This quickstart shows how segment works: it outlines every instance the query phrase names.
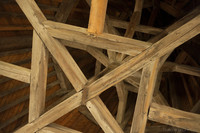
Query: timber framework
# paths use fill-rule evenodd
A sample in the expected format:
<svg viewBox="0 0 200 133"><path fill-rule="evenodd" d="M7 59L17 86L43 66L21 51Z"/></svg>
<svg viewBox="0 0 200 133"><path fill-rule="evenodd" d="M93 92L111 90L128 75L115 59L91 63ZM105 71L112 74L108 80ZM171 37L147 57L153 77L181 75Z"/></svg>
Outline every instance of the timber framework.
<svg viewBox="0 0 200 133"><path fill-rule="evenodd" d="M159 82L159 76L162 71L175 71L193 75L200 76L199 70L192 67L181 66L171 62L165 62L174 49L196 36L200 33L200 7L198 7L175 23L165 29L151 28L140 25L143 4L144 0L136 0L135 7L129 23L125 24L126 30L124 37L120 36L114 27L117 23L106 14L108 0L86 0L90 6L90 14L88 28L84 28L62 23L57 15L58 22L51 21L46 18L34 0L15 0L26 16L33 27L33 36L31 69L29 69L2 61L0 61L0 74L7 77L12 78L30 84L29 114L28 123L14 132L17 133L32 133L36 132L43 133L62 133L66 132L75 133L79 133L79 131L57 125L52 123L59 118L82 105L87 107L93 117L105 133L124 133L123 129L130 117L132 117L132 124L130 129L130 133L144 133L146 126L148 120L196 132L200 132L200 115L190 112L186 112L175 108L169 107L159 90L156 87ZM48 63L49 56L57 63L71 83L75 90L71 96L49 110L45 112L45 103L47 83ZM87 51L97 60L95 75L91 79L87 79L67 49L66 46ZM119 101L116 118L115 119L99 96L103 92L113 86L117 87L116 88ZM127 97L130 90L137 93L137 100L133 117L130 115L126 116ZM147 41L132 39L136 31L141 29L150 34L158 34ZM134 80L140 77L140 81L131 82L132 87L128 86L124 81ZM102 70L97 67L102 64L106 69ZM106 56L102 51L102 49L108 51Z"/></svg>

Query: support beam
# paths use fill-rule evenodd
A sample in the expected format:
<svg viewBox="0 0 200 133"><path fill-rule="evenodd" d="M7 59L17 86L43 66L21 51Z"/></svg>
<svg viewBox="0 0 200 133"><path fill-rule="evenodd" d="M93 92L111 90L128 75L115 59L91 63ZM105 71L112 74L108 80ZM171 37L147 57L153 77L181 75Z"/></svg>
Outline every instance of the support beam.
<svg viewBox="0 0 200 133"><path fill-rule="evenodd" d="M148 111L153 95L156 82L157 78L157 75L159 70L158 68L160 60L158 58L157 60L152 62L148 65L143 68L142 75L140 83L140 85L137 98L136 105L133 118L131 129L130 133L144 133L147 121L147 115Z"/></svg>
<svg viewBox="0 0 200 133"><path fill-rule="evenodd" d="M2 75L16 80L27 83L30 83L30 71L29 69L18 66L8 63L1 61L0 62L0 75Z"/></svg>
<svg viewBox="0 0 200 133"><path fill-rule="evenodd" d="M150 43L133 39L126 38L111 34L105 33L103 33L97 36L92 35L88 35L87 29L75 26L69 25L51 21L44 21L43 23L45 27L51 36L56 37L54 38L66 40L70 42L74 42L79 44L86 45L99 48L122 53L134 56L138 54L150 46L151 46L152 43Z"/></svg>
<svg viewBox="0 0 200 133"><path fill-rule="evenodd" d="M135 28L135 31L149 34L156 35L162 32L164 30L162 29L153 27L144 25L139 25L141 24L137 25ZM126 29L128 28L129 22L124 21L115 19L109 19L109 24L115 27L119 28Z"/></svg>
<svg viewBox="0 0 200 133"><path fill-rule="evenodd" d="M31 77L30 90L29 109L29 122L31 122L38 118L43 112L45 107L46 88L47 83L48 65L49 54L44 45L42 41L34 29L33 34L32 58L31 67Z"/></svg>
<svg viewBox="0 0 200 133"><path fill-rule="evenodd" d="M132 15L130 19L130 22L124 36L127 37L132 38L134 34L136 27L140 22L142 12L143 4L144 0L135 0L135 7Z"/></svg>
<svg viewBox="0 0 200 133"><path fill-rule="evenodd" d="M40 133L82 133L80 132L69 128L59 125L55 124L51 124L45 127L39 131L37 132Z"/></svg>
<svg viewBox="0 0 200 133"><path fill-rule="evenodd" d="M124 83L125 82L118 82L120 83L116 84L116 88L119 100L118 107L118 109L116 119L119 124L121 124L123 121L125 117L126 106L127 102L128 92Z"/></svg>
<svg viewBox="0 0 200 133"><path fill-rule="evenodd" d="M86 105L90 112L91 112L95 119L101 127L104 132L109 133L123 133L122 129L120 127L107 108L99 97L96 97L92 99L86 103Z"/></svg>
<svg viewBox="0 0 200 133"><path fill-rule="evenodd" d="M35 2L36 1L28 0L25 1L21 0L16 0L17 4L18 3L22 10L25 14L36 31L40 36L46 46L50 52L56 60L62 69L64 73L65 73L69 80L77 91L80 91L83 87L87 81L86 77L84 75L70 54L64 46L57 40L52 37L47 33L46 29L42 24L43 22L47 20Z"/></svg>
<svg viewBox="0 0 200 133"><path fill-rule="evenodd" d="M157 122L162 123L168 125L177 127L192 131L197 132L199 132L200 130L200 115L183 111L169 107L152 103L150 109L148 117L148 119Z"/></svg>
<svg viewBox="0 0 200 133"><path fill-rule="evenodd" d="M91 2L90 15L88 28L88 32L94 34L100 34L102 33L104 29L104 25L106 13L107 6L108 0L92 0Z"/></svg>
<svg viewBox="0 0 200 133"><path fill-rule="evenodd" d="M149 62L161 57L169 52L170 52L175 48L179 46L183 43L200 33L200 23L199 25L200 19L200 15L198 15L198 16L169 34L162 39L155 43L149 48L137 56L133 58L121 65L116 68L112 71L100 78L86 87L84 91L88 94L86 99L90 99L98 95L110 87L117 83L126 78L143 67L143 66Z"/></svg>
<svg viewBox="0 0 200 133"><path fill-rule="evenodd" d="M172 62L166 62L163 67L162 70L162 71L167 72L177 72L190 75L200 77L200 68L187 65L180 64Z"/></svg>
<svg viewBox="0 0 200 133"><path fill-rule="evenodd" d="M26 124L25 126L21 128L16 131L15 132L15 133L19 133L28 132L33 133L44 127L58 119L60 117L76 108L81 105L82 99L82 92L81 92L74 94L74 95L57 105L53 108L48 111L42 115L37 119L31 123Z"/></svg>
<svg viewBox="0 0 200 133"><path fill-rule="evenodd" d="M59 8L59 9L56 14L55 16L55 20L59 22L66 23L67 20L73 8L78 4L79 0L63 0L60 5Z"/></svg>
<svg viewBox="0 0 200 133"><path fill-rule="evenodd" d="M97 96L90 100L91 101L86 102L86 106L93 116L100 126L104 132L114 133L119 132L119 133L123 133L122 129L120 127L112 115L102 101L99 96ZM103 32L105 19L106 13L107 4L107 0L101 0L103 1L96 0L92 0L90 16L90 20L88 30L91 34L95 35L96 34L100 34ZM84 104L85 99L84 99L85 97L82 98ZM96 19L100 22L98 22L94 19ZM104 73L99 73L100 75ZM86 93L85 93L86 95L88 94ZM97 8L98 7L100 8ZM101 16L98 16L99 15Z"/></svg>

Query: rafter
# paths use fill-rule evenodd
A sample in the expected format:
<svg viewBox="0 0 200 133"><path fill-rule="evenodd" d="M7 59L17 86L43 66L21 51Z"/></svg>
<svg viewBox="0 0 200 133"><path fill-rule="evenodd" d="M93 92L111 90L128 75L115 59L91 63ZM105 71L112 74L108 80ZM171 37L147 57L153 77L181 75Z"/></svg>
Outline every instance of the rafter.
<svg viewBox="0 0 200 133"><path fill-rule="evenodd" d="M83 45L87 45L95 47L109 50L117 52L123 53L134 56L141 52L142 51L147 48L152 44L150 43L149 43L133 39L126 38L115 35L112 35L107 33L103 33L97 36L92 35L88 35L87 29L79 27L69 25L55 22L51 21L44 21L43 23L47 29L47 30L52 36L56 38L61 39L67 40L71 42L75 42Z"/></svg>
<svg viewBox="0 0 200 133"><path fill-rule="evenodd" d="M0 75L1 75L17 80L27 83L30 83L30 69L29 69L15 65L1 61L0 62Z"/></svg>
<svg viewBox="0 0 200 133"><path fill-rule="evenodd" d="M200 115L183 111L169 107L152 103L150 109L148 117L150 120L165 124L181 128L188 130L194 131L195 132L199 132L200 130Z"/></svg>

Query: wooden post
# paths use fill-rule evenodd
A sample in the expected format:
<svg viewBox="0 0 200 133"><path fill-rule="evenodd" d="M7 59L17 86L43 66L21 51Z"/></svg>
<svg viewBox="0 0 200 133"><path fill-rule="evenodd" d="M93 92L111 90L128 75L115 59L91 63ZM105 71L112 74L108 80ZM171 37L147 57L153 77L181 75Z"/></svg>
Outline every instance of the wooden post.
<svg viewBox="0 0 200 133"><path fill-rule="evenodd" d="M47 82L48 64L48 52L45 47L43 43L38 35L34 29L33 34L33 43L32 54L31 73L30 95L29 106L29 122L31 122L38 118L43 112L44 110L45 105L46 89Z"/></svg>
<svg viewBox="0 0 200 133"><path fill-rule="evenodd" d="M102 33L104 29L104 25L106 13L107 5L108 0L92 0L91 4L90 15L88 28L88 32L94 34L100 34Z"/></svg>

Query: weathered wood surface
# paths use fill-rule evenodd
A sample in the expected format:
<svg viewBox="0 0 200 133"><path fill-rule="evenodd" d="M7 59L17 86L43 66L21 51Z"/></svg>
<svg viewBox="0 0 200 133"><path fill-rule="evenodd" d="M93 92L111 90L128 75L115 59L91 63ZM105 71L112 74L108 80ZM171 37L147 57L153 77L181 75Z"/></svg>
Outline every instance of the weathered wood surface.
<svg viewBox="0 0 200 133"><path fill-rule="evenodd" d="M37 119L36 120L32 122L27 124L21 128L15 131L15 133L30 132L35 132L51 123L58 119L60 117L76 108L81 105L82 101L82 92L80 92L73 95L69 98L65 100L59 104L57 105L53 108L46 112Z"/></svg>
<svg viewBox="0 0 200 133"><path fill-rule="evenodd" d="M200 68L187 65L185 65L177 63L171 62L166 62L163 66L162 71L165 72L177 72L190 75L200 77Z"/></svg>
<svg viewBox="0 0 200 133"><path fill-rule="evenodd" d="M33 44L32 53L31 72L31 77L30 90L29 109L29 122L31 122L38 118L43 112L45 107L46 88L47 83L48 65L48 58L49 60L48 54L49 54L44 45L42 41L38 35L34 30L33 33Z"/></svg>
<svg viewBox="0 0 200 133"><path fill-rule="evenodd" d="M114 69L114 70L105 75L86 87L84 91L88 92L87 99L90 99L101 93L113 85L126 78L143 67L143 66L151 60L155 60L157 58L161 57L180 45L186 41L199 34L200 30L199 19L200 21L200 17L199 15L187 23L177 29L173 31L162 39L152 45L151 47L144 51L140 54L138 56L134 57L128 61Z"/></svg>
<svg viewBox="0 0 200 133"><path fill-rule="evenodd" d="M1 61L0 62L0 75L1 75L17 80L27 83L30 83L30 73L31 75L30 69L29 69L15 65Z"/></svg>
<svg viewBox="0 0 200 133"><path fill-rule="evenodd" d="M132 16L131 16L129 24L124 36L127 37L132 38L134 34L135 30L135 28L140 22L142 12L143 4L144 0L135 0L135 6Z"/></svg>
<svg viewBox="0 0 200 133"><path fill-rule="evenodd" d="M122 129L120 127L112 115L102 101L99 96L97 96L90 100L91 101L86 102L86 106L93 116L104 132L116 133L115 132L123 133ZM105 18L106 14L107 0L101 1L96 0L92 0L90 16L90 20L88 30L91 34L95 35L96 34L102 34L104 27ZM83 97L83 102L85 102L85 97ZM96 17L100 16L99 17L99 18ZM97 18L98 22L96 20ZM99 76L98 74L97 78ZM84 94L88 95L85 93L84 93ZM102 74L101 72L100 74ZM91 82L90 80L89 82ZM98 7L100 8L97 8Z"/></svg>
<svg viewBox="0 0 200 133"><path fill-rule="evenodd" d="M137 25L135 28L135 32L136 31L149 34L156 35L163 31L163 29L153 27L144 25L139 25L141 24ZM130 23L125 21L113 19L109 19L109 21L110 25L111 25L118 28L127 29L129 24Z"/></svg>
<svg viewBox="0 0 200 133"><path fill-rule="evenodd" d="M83 45L87 45L108 50L122 53L134 56L136 55L147 48L152 44L150 43L141 41L133 39L126 38L115 35L110 34L106 33L99 34L98 36L90 35L91 34L88 35L87 29L79 27L69 25L55 22L49 21L42 22L49 33L49 34L56 38L61 39L63 39L72 42L78 43Z"/></svg>
<svg viewBox="0 0 200 133"><path fill-rule="evenodd" d="M136 105L133 118L131 129L130 133L144 133L147 121L147 116L148 110L152 100L153 95L156 82L159 69L158 68L160 60L158 59L155 61L154 61L148 65L143 68L142 76L141 78L140 85L137 98Z"/></svg>
<svg viewBox="0 0 200 133"><path fill-rule="evenodd" d="M119 133L123 133L122 129L120 127L112 115L102 101L99 97L96 97L92 99L86 103L86 105L89 111L91 112L95 119L102 128L103 131L105 132L114 133L118 132Z"/></svg>
<svg viewBox="0 0 200 133"><path fill-rule="evenodd" d="M177 127L192 131L197 132L199 132L200 130L200 115L183 111L169 107L152 103L150 109L148 117L148 119L153 121Z"/></svg>
<svg viewBox="0 0 200 133"><path fill-rule="evenodd" d="M35 1L30 0L24 1L20 0L16 0L16 1L21 8L36 31L40 36L46 46L50 52L56 60L68 78L71 83L73 83L74 88L75 88L78 90L76 91L81 90L87 81L87 80L82 72L67 50L59 41L50 36L42 24L46 19L39 8L35 2Z"/></svg>

